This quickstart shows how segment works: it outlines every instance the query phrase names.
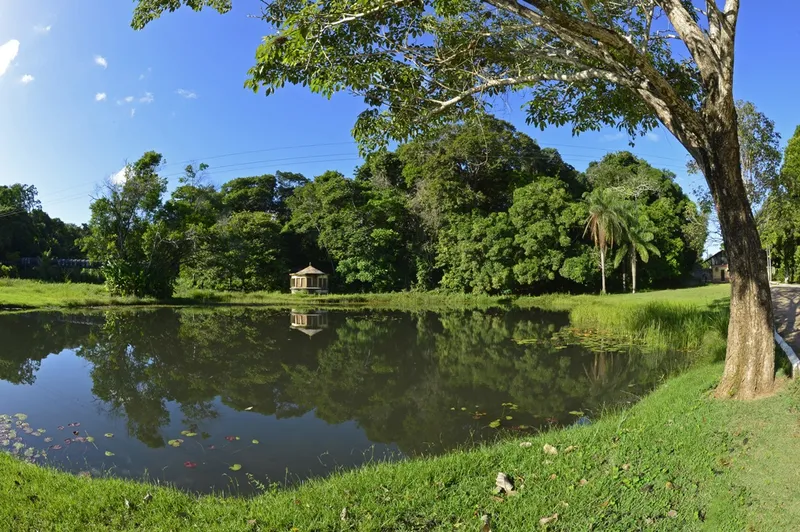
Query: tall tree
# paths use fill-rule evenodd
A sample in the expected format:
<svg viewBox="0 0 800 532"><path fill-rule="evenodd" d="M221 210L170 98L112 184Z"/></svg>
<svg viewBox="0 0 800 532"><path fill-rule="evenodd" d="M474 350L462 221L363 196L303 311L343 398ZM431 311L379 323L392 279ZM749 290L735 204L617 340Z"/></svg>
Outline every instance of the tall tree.
<svg viewBox="0 0 800 532"><path fill-rule="evenodd" d="M608 250L621 240L626 230L626 211L629 207L614 189L596 189L587 195L588 213L584 234L589 233L593 242L599 253L600 265L602 280L602 288L601 293L606 294L606 259Z"/></svg>
<svg viewBox="0 0 800 532"><path fill-rule="evenodd" d="M157 174L164 158L160 154L150 150L134 163L125 167L121 181L106 181L102 195L91 203L90 233L84 241L84 247L91 259L102 263L107 286L111 292L127 295L165 297L171 296L179 268L178 244L169 238L169 230L162 218L162 196L166 190L167 180Z"/></svg>
<svg viewBox="0 0 800 532"><path fill-rule="evenodd" d="M631 273L631 283L632 293L636 293L637 279L637 259L640 258L645 263L649 262L650 253L660 257L660 251L653 243L654 235L651 229L653 224L646 216L635 209L630 215L624 226L614 264L617 268L626 258L630 261Z"/></svg>
<svg viewBox="0 0 800 532"><path fill-rule="evenodd" d="M290 0L276 0L265 5L262 18L276 30L260 43L247 86L255 91L264 88L268 94L288 84L300 84L327 96L346 89L363 96L368 107L359 117L353 133L366 146L388 138L402 138L485 109L493 99L516 89L529 96L528 121L538 126L571 123L576 133L605 126L617 127L633 135L656 127L659 122L681 142L703 172L718 212L732 271L731 314L725 370L717 392L720 397L752 397L772 390L774 379L772 305L763 252L743 181L733 88L735 40L740 0L706 0L703 10L686 0L466 0L330 0L312 3ZM138 30L165 12L187 5L198 11L207 6L226 13L233 0L139 0L131 24Z"/></svg>

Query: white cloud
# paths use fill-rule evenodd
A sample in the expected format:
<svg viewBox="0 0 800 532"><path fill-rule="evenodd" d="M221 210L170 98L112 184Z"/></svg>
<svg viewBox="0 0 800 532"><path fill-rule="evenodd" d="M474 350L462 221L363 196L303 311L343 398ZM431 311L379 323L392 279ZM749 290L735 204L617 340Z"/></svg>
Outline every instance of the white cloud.
<svg viewBox="0 0 800 532"><path fill-rule="evenodd" d="M144 96L142 96L139 100L140 103L150 104L154 101L154 97L152 93L148 92L146 92Z"/></svg>
<svg viewBox="0 0 800 532"><path fill-rule="evenodd" d="M125 103L131 103L134 101L134 97L132 96L128 96L122 99L116 101L118 105L122 105Z"/></svg>
<svg viewBox="0 0 800 532"><path fill-rule="evenodd" d="M108 64L106 58L102 57L104 56L97 55L94 58L94 63L104 68L107 68Z"/></svg>
<svg viewBox="0 0 800 532"><path fill-rule="evenodd" d="M21 77L20 81L21 83L26 85L30 83L35 80L34 76L33 76L29 74L26 74Z"/></svg>
<svg viewBox="0 0 800 532"><path fill-rule="evenodd" d="M601 140L607 142L622 140L626 138L626 134L622 132L615 132L617 133L610 134L606 134L601 137Z"/></svg>
<svg viewBox="0 0 800 532"><path fill-rule="evenodd" d="M102 93L97 93L95 96L95 101L100 102L100 101L104 101L108 98L107 97L106 93L100 92Z"/></svg>
<svg viewBox="0 0 800 532"><path fill-rule="evenodd" d="M0 76L4 75L16 57L19 51L20 43L18 40L12 39L0 46Z"/></svg>
<svg viewBox="0 0 800 532"><path fill-rule="evenodd" d="M184 98L189 99L195 99L197 98L197 94L195 92L188 90L183 89L179 89L176 91L176 95L177 94Z"/></svg>
<svg viewBox="0 0 800 532"><path fill-rule="evenodd" d="M129 168L126 166L110 176L110 179L113 184L122 184L126 181L128 176Z"/></svg>
<svg viewBox="0 0 800 532"><path fill-rule="evenodd" d="M37 25L33 27L34 31L35 32L41 34L45 34L49 33L52 28L52 25L42 26L44 25Z"/></svg>
<svg viewBox="0 0 800 532"><path fill-rule="evenodd" d="M140 81L145 79L152 71L152 67L148 67L146 73L143 73L139 75L139 79Z"/></svg>
<svg viewBox="0 0 800 532"><path fill-rule="evenodd" d="M659 142L661 137L657 134L653 132L649 132L646 134L646 138L652 142Z"/></svg>
<svg viewBox="0 0 800 532"><path fill-rule="evenodd" d="M131 108L130 113L130 117L133 118L135 116L136 110L135 108Z"/></svg>

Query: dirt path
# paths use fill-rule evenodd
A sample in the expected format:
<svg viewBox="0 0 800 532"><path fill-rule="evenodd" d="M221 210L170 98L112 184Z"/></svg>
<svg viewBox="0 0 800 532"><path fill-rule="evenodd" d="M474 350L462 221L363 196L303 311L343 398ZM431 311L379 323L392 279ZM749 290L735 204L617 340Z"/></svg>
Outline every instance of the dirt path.
<svg viewBox="0 0 800 532"><path fill-rule="evenodd" d="M795 351L796 353L800 353L800 285L776 285L772 287L772 294L775 324L778 332Z"/></svg>

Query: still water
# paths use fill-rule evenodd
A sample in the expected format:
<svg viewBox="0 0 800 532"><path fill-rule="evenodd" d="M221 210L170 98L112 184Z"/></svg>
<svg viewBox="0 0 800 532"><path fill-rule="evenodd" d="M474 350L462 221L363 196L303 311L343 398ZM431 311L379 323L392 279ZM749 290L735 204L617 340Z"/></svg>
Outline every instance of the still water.
<svg viewBox="0 0 800 532"><path fill-rule="evenodd" d="M377 460L395 460L410 456L435 454L498 437L504 430L522 434L595 417L606 407L628 404L686 363L682 356L609 346L571 334L566 314L537 312L472 311L411 313L368 311L285 311L235 308L219 310L195 309L119 310L96 313L40 313L0 315L0 450L82 475L107 474L170 483L196 492L227 491L245 495L272 483L284 484Z"/></svg>

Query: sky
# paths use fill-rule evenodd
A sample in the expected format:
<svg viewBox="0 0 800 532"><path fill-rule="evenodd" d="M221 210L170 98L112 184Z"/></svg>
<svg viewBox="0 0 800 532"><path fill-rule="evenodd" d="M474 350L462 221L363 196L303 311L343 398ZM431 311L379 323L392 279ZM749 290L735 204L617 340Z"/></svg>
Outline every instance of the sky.
<svg viewBox="0 0 800 532"><path fill-rule="evenodd" d="M258 13L260 0L238 0L232 12L222 16L210 10L198 13L185 9L165 16L138 32L130 28L133 1L0 0L0 185L20 183L36 185L45 211L70 223L88 222L91 198L100 183L149 150L161 152L167 160L162 172L174 187L186 164L207 162L211 181L218 185L232 178L279 171L296 171L312 177L333 169L351 177L360 160L350 132L357 115L365 107L359 99L343 92L329 100L301 87L287 87L268 97L242 88L258 44L269 29L261 20L247 16ZM795 56L800 33L794 22L800 19L800 3L795 0L743 1L737 42L735 97L752 101L773 120L786 142L800 122L796 93L800 78ZM657 167L675 172L679 184L690 193L703 178L686 174L687 153L663 127L637 139L632 149L626 136L613 129L573 136L569 127L540 130L526 125L520 98L512 98L507 105L495 109L496 114L537 140L541 146L558 148L565 160L580 170L609 152L627 148Z"/></svg>

